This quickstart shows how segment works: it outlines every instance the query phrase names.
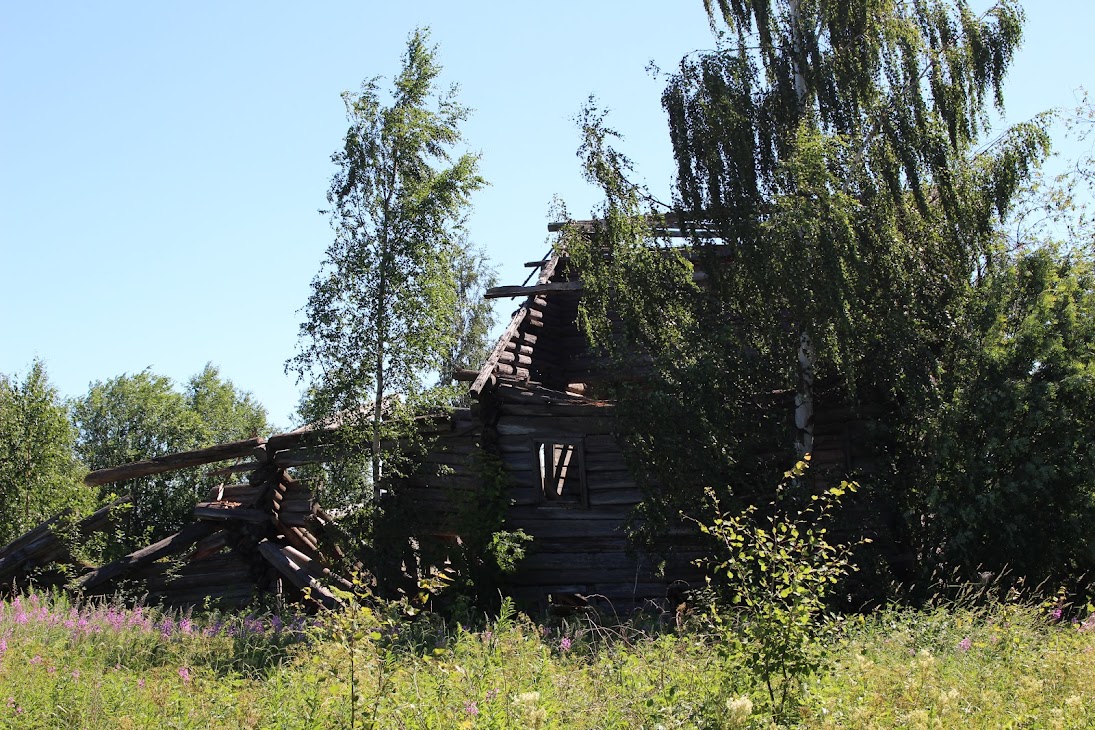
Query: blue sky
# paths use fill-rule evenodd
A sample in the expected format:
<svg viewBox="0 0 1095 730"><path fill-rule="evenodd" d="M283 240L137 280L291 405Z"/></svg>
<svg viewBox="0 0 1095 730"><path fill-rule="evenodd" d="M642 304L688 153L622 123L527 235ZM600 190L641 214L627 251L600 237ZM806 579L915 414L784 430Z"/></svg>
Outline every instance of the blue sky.
<svg viewBox="0 0 1095 730"><path fill-rule="evenodd" d="M295 350L299 313L332 235L321 209L333 167L329 159L346 128L340 94L370 76L395 74L407 35L415 26L430 26L449 82L460 83L462 102L477 110L464 128L468 146L482 153L482 171L492 186L477 195L469 232L497 265L502 283L520 283L528 273L521 264L546 252L548 211L553 195L561 196L574 216L587 217L597 196L580 178L574 117L590 93L611 111L610 123L626 135L625 149L655 191L667 197L672 165L659 98L662 84L645 70L650 61L669 71L684 53L713 46L700 0L656 2L455 3L426 0L400 7L388 2L144 2L8 3L0 36L0 373L21 373L39 357L64 395L81 395L91 382L148 368L182 382L211 360L233 383L258 397L278 425L289 426L299 387L282 369ZM1074 105L1076 87L1091 83L1090 39L1095 28L1095 8L1087 2L1028 3L1027 43L1016 59L1006 93L1009 120L1021 120L1049 107ZM514 307L508 300L498 306L502 318Z"/></svg>

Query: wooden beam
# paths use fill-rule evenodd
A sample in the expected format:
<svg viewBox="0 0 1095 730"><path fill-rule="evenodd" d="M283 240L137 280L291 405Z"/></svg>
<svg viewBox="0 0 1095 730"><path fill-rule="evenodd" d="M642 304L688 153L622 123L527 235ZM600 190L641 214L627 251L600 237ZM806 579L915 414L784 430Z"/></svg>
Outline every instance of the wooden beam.
<svg viewBox="0 0 1095 730"><path fill-rule="evenodd" d="M173 535L86 574L76 581L76 586L84 590L100 585L130 570L170 554L179 552L218 529L207 523L197 522L189 525Z"/></svg>
<svg viewBox="0 0 1095 730"><path fill-rule="evenodd" d="M521 308L515 315L506 331L505 331L469 389L473 395L478 395L491 377L495 365L501 353L505 351L506 346L514 337L527 315L527 308Z"/></svg>
<svg viewBox="0 0 1095 730"><path fill-rule="evenodd" d="M509 297L528 296L537 294L559 292L579 292L584 289L581 281L564 281L562 282L544 282L529 286L503 286L490 288L484 295L485 299Z"/></svg>
<svg viewBox="0 0 1095 730"><path fill-rule="evenodd" d="M267 540L263 540L258 546L259 552L266 561L298 588L302 590L309 589L313 599L319 601L324 607L332 609L339 603L338 599L301 565L291 559L275 544Z"/></svg>
<svg viewBox="0 0 1095 730"><path fill-rule="evenodd" d="M202 449L156 457L152 459L94 471L85 476L84 483L88 486L98 486L215 462L252 456L256 448L264 445L265 439L253 438L247 440L218 445Z"/></svg>

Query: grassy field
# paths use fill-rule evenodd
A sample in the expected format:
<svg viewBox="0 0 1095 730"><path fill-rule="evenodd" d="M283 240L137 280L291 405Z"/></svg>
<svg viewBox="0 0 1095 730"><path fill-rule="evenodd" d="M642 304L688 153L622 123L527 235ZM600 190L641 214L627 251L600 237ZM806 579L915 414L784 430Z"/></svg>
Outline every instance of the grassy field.
<svg viewBox="0 0 1095 730"><path fill-rule="evenodd" d="M427 615L410 621L362 607L312 618L266 615L197 617L107 604L72 605L63 598L31 594L0 604L0 728L528 728L770 728L774 723L767 692L744 667L744 648L733 628L715 630L697 619L686 629L638 623L609 627L575 619L542 625L508 611L471 631ZM820 670L795 687L794 702L779 719L782 726L877 728L1090 728L1095 727L1095 617L1082 622L1056 618L1045 608L1003 604L985 608L954 608L920 612L893 610L845 621L826 646L815 647L824 658Z"/></svg>

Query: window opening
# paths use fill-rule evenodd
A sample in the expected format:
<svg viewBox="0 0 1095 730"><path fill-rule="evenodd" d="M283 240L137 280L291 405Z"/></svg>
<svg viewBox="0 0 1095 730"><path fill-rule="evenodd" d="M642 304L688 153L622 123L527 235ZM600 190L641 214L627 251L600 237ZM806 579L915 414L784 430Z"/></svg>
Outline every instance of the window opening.
<svg viewBox="0 0 1095 730"><path fill-rule="evenodd" d="M542 498L545 503L588 507L588 494L585 480L583 447L580 439L544 441L537 443L538 472L540 477Z"/></svg>

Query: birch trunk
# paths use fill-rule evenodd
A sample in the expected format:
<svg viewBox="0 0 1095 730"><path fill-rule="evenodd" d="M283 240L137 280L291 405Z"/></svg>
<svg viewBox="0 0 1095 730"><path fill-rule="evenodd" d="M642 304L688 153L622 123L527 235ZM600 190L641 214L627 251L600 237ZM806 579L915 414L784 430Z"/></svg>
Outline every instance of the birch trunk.
<svg viewBox="0 0 1095 730"><path fill-rule="evenodd" d="M816 351L809 333L808 323L804 323L800 329L797 355L798 373L795 402L796 449L800 459L812 452L814 436L814 385L816 358ZM807 91L803 66L805 62L802 42L800 0L789 0L788 5L790 15L793 50L792 61L795 88L800 114L804 114L807 101Z"/></svg>

